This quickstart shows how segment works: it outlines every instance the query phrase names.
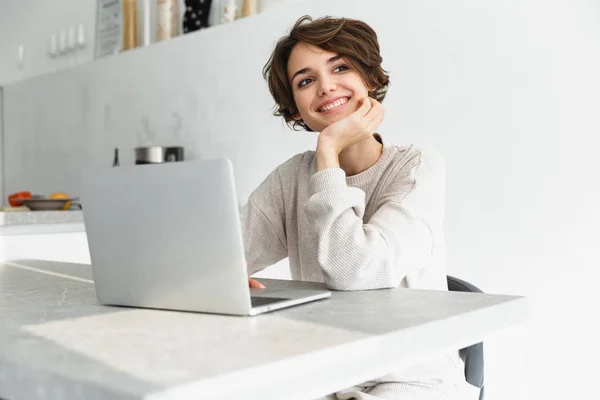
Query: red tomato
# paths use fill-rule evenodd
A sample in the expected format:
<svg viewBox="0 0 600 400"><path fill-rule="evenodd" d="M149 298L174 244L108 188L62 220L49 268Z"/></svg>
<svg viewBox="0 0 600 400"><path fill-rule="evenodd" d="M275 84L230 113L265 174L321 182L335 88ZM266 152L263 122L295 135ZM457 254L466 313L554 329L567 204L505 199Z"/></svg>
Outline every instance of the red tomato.
<svg viewBox="0 0 600 400"><path fill-rule="evenodd" d="M31 199L32 197L31 193L28 191L24 191L20 192L14 193L8 196L8 200L10 205L14 207L18 207L23 205L22 200L25 199Z"/></svg>

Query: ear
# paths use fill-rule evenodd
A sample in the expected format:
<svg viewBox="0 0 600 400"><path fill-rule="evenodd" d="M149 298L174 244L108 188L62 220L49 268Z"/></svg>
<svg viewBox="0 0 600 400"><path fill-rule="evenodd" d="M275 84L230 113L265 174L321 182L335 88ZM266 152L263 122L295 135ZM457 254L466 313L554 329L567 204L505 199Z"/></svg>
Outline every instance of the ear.
<svg viewBox="0 0 600 400"><path fill-rule="evenodd" d="M299 113L300 112L295 112L297 113L292 114L292 119L294 119L296 121L301 121L302 119L302 118Z"/></svg>

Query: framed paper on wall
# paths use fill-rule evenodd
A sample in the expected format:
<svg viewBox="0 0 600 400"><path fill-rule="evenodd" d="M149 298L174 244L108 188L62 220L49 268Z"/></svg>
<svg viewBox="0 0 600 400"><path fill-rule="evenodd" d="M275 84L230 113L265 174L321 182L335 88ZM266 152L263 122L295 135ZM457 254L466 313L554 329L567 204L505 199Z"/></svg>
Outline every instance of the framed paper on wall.
<svg viewBox="0 0 600 400"><path fill-rule="evenodd" d="M96 36L96 41L95 58L99 58L116 54L120 52L122 41L122 9L120 0L97 0Z"/></svg>

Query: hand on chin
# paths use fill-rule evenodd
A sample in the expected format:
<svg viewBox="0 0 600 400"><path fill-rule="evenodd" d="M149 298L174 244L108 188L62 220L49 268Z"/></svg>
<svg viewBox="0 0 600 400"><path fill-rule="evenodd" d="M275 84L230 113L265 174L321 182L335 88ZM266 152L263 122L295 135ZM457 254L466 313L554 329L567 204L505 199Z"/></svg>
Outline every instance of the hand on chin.
<svg viewBox="0 0 600 400"><path fill-rule="evenodd" d="M322 129L318 139L320 146L324 146L333 150L338 154L344 149L353 145L372 136L383 120L385 111L382 105L376 100L368 97L364 97L359 101L359 105L357 109L345 116L342 114L337 115L331 114L330 117L337 117L329 120L329 124ZM352 110L353 106L346 109Z"/></svg>

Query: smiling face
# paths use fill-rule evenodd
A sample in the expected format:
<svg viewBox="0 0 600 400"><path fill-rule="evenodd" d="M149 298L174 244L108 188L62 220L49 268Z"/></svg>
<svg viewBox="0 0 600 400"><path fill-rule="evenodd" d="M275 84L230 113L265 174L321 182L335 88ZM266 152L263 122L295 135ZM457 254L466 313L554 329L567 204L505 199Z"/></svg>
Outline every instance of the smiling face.
<svg viewBox="0 0 600 400"><path fill-rule="evenodd" d="M316 46L300 42L293 49L289 57L287 71L298 113L293 116L295 120L301 119L314 131L319 132L331 124L349 115L358 109L360 99L368 96L369 89L359 73L353 69L350 63L336 53L326 51Z"/></svg>

